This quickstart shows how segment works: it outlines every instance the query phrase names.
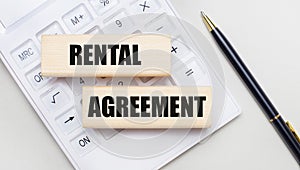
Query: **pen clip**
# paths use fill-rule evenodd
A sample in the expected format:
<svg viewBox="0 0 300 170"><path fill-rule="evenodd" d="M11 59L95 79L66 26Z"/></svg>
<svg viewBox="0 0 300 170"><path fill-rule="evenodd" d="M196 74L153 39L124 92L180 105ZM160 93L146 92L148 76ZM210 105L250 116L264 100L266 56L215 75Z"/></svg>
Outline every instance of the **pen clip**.
<svg viewBox="0 0 300 170"><path fill-rule="evenodd" d="M297 133L293 127L290 122L287 121L286 123L288 127L295 137L300 144L300 138Z"/></svg>

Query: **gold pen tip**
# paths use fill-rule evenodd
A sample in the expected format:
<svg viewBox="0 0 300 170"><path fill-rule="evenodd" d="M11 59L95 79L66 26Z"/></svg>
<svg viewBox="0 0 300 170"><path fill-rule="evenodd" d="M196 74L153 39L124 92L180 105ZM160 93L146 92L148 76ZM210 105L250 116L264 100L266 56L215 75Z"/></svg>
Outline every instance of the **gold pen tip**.
<svg viewBox="0 0 300 170"><path fill-rule="evenodd" d="M203 11L200 12L203 18L204 17L206 16L204 12Z"/></svg>
<svg viewBox="0 0 300 170"><path fill-rule="evenodd" d="M201 12L202 18L207 28L210 32L216 28L216 27L208 17L202 10Z"/></svg>

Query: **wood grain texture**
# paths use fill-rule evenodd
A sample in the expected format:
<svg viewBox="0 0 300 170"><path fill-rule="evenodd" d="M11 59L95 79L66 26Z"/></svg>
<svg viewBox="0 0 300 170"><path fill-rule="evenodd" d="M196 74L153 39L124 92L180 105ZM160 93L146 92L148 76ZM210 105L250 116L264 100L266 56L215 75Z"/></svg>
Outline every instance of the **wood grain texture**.
<svg viewBox="0 0 300 170"><path fill-rule="evenodd" d="M62 77L130 77L134 76L139 77L168 76L170 75L171 59L170 51L171 47L170 37L166 36L150 34L115 35L97 35L42 35L42 47L41 51L42 57L41 71L43 76ZM70 65L70 44L76 44L80 45L89 44L130 44L128 45L138 44L139 48L138 53L141 65ZM107 59L110 60L110 53L107 54Z"/></svg>

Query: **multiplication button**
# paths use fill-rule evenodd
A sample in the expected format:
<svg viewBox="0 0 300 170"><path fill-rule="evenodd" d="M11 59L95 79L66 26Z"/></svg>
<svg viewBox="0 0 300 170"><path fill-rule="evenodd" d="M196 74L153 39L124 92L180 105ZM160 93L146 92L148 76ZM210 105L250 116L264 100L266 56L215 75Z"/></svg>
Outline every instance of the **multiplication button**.
<svg viewBox="0 0 300 170"><path fill-rule="evenodd" d="M26 67L26 66L35 61L39 58L39 53L37 49L32 40L27 40L19 46L14 50L13 50L11 54L14 59L19 67L22 68Z"/></svg>
<svg viewBox="0 0 300 170"><path fill-rule="evenodd" d="M38 89L42 88L43 87L49 82L56 79L57 78L49 77L43 77L41 74L41 70L40 66L39 66L34 69L28 74L27 73L27 78L29 82L32 86L33 88Z"/></svg>
<svg viewBox="0 0 300 170"><path fill-rule="evenodd" d="M96 146L92 141L92 140L89 135L85 134L87 133L82 132L81 134L74 138L71 142L71 144L76 151L81 155L90 151Z"/></svg>
<svg viewBox="0 0 300 170"><path fill-rule="evenodd" d="M87 9L84 5L80 5L76 7L63 16L63 20L65 24L69 29L72 32L76 32L82 28L87 25L91 22L92 22L92 17L90 13L89 13Z"/></svg>
<svg viewBox="0 0 300 170"><path fill-rule="evenodd" d="M64 134L68 134L70 133L76 129L80 127L80 126L77 115L75 110L71 109L73 110L71 110L60 116L56 119L56 121L58 124L62 132L66 133Z"/></svg>
<svg viewBox="0 0 300 170"><path fill-rule="evenodd" d="M157 12L157 11L160 7L160 3L159 5L158 1L154 0L139 0L131 6L133 6L133 11L136 11L138 13L153 13Z"/></svg>

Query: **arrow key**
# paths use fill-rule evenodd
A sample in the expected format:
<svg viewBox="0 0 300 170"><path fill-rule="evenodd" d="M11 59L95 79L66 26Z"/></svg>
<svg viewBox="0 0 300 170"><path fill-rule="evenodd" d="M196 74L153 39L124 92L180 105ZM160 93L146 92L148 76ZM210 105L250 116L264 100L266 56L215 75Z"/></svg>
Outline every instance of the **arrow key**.
<svg viewBox="0 0 300 170"><path fill-rule="evenodd" d="M56 120L56 121L62 132L63 132L67 135L69 134L76 129L80 127L80 126L77 116L76 111L72 109L73 110L70 110L64 114L59 116Z"/></svg>

